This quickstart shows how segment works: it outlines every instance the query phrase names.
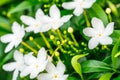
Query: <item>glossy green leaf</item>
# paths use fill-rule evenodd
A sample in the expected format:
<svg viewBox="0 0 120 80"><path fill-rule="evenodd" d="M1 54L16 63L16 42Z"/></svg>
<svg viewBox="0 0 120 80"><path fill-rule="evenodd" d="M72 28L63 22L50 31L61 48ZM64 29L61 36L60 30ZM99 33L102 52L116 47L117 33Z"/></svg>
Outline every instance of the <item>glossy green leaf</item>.
<svg viewBox="0 0 120 80"><path fill-rule="evenodd" d="M113 44L115 44L120 36L120 30L114 30L111 36L113 40Z"/></svg>
<svg viewBox="0 0 120 80"><path fill-rule="evenodd" d="M118 62L119 59L116 57L115 56L118 52L119 47L120 43L120 38L119 38L113 48L112 51L111 57L112 61L112 65L114 68L118 68L119 64L119 60Z"/></svg>
<svg viewBox="0 0 120 80"><path fill-rule="evenodd" d="M85 73L98 72L111 71L112 69L109 65L101 61L93 60L89 60L81 63L82 68L82 72Z"/></svg>
<svg viewBox="0 0 120 80"><path fill-rule="evenodd" d="M107 16L105 12L101 7L101 6L96 3L91 7L93 8L88 9L88 13L90 16L91 17L96 17L101 19L106 26L108 24L108 20Z"/></svg>
<svg viewBox="0 0 120 80"><path fill-rule="evenodd" d="M102 75L99 79L100 80L110 80L112 76L114 73L106 73Z"/></svg>
<svg viewBox="0 0 120 80"><path fill-rule="evenodd" d="M7 13L11 14L17 12L22 11L31 7L31 4L27 1L23 1L23 2L19 4L19 5L12 9Z"/></svg>
<svg viewBox="0 0 120 80"><path fill-rule="evenodd" d="M83 80L83 78L82 71L80 63L78 63L78 60L83 57L87 56L89 54L79 54L81 55L77 55L72 58L71 62L74 69L80 76L82 80Z"/></svg>
<svg viewBox="0 0 120 80"><path fill-rule="evenodd" d="M1 0L0 2L0 6L1 6L8 3L12 1L13 0Z"/></svg>

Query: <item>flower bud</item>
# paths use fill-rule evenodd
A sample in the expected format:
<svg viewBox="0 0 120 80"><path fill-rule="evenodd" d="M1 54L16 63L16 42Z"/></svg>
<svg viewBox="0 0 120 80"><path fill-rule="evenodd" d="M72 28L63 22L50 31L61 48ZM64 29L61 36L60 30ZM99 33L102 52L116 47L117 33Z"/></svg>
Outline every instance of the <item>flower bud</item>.
<svg viewBox="0 0 120 80"><path fill-rule="evenodd" d="M68 30L69 33L73 33L73 28L71 27L69 27Z"/></svg>

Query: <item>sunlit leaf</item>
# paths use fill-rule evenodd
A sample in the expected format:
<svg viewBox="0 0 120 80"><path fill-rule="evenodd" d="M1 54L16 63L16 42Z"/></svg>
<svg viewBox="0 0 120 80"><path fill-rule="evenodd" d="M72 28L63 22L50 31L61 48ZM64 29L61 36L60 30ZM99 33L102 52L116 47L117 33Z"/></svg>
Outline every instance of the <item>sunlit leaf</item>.
<svg viewBox="0 0 120 80"><path fill-rule="evenodd" d="M110 80L112 76L114 73L106 73L102 75L99 79L100 80Z"/></svg>

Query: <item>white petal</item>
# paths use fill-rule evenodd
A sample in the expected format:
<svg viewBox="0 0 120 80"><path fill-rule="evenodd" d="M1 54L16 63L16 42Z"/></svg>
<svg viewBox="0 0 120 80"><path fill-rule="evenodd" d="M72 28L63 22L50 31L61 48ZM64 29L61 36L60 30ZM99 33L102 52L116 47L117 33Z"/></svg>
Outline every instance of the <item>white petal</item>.
<svg viewBox="0 0 120 80"><path fill-rule="evenodd" d="M66 15L68 16L63 16L61 19L62 22L66 22L70 20L70 18L74 15Z"/></svg>
<svg viewBox="0 0 120 80"><path fill-rule="evenodd" d="M13 62L3 65L3 69L6 71L12 71L16 69L17 67L17 66L16 62Z"/></svg>
<svg viewBox="0 0 120 80"><path fill-rule="evenodd" d="M44 11L43 13L42 9L38 9L36 13L35 17L37 20L41 20L41 19L44 15Z"/></svg>
<svg viewBox="0 0 120 80"><path fill-rule="evenodd" d="M104 45L111 44L112 44L113 41L112 38L108 37L104 36L106 37L101 37L100 40L100 44Z"/></svg>
<svg viewBox="0 0 120 80"><path fill-rule="evenodd" d="M74 9L76 6L76 2L64 2L62 5L63 8L68 9Z"/></svg>
<svg viewBox="0 0 120 80"><path fill-rule="evenodd" d="M17 70L15 70L13 74L13 76L12 80L17 80L18 75L19 71Z"/></svg>
<svg viewBox="0 0 120 80"><path fill-rule="evenodd" d="M94 49L99 43L97 38L91 38L89 41L88 45L89 49Z"/></svg>
<svg viewBox="0 0 120 80"><path fill-rule="evenodd" d="M50 17L59 19L60 17L60 12L56 5L52 5L50 8L50 13L49 11Z"/></svg>
<svg viewBox="0 0 120 80"><path fill-rule="evenodd" d="M23 15L23 17L22 15L20 19L22 20L23 24L24 23L27 25L32 25L34 23L34 19L32 17L26 16Z"/></svg>
<svg viewBox="0 0 120 80"><path fill-rule="evenodd" d="M30 74L30 79L34 79L36 76L37 78L38 72L39 71L35 70L31 72L33 73Z"/></svg>
<svg viewBox="0 0 120 80"><path fill-rule="evenodd" d="M17 61L22 63L23 61L23 54L20 52L16 50L14 53L14 59Z"/></svg>
<svg viewBox="0 0 120 80"><path fill-rule="evenodd" d="M93 19L92 17L92 22L91 20L92 25L95 30L96 31L100 33L103 33L104 29L104 25L102 21L99 19L94 17Z"/></svg>
<svg viewBox="0 0 120 80"><path fill-rule="evenodd" d="M67 80L68 75L63 75L61 79L59 80Z"/></svg>
<svg viewBox="0 0 120 80"><path fill-rule="evenodd" d="M53 63L49 62L48 63L46 69L47 72L50 73L50 74L55 72L56 70L56 68Z"/></svg>
<svg viewBox="0 0 120 80"><path fill-rule="evenodd" d="M73 10L74 15L79 16L83 13L83 8L82 8L78 6L79 7L76 7L74 11Z"/></svg>
<svg viewBox="0 0 120 80"><path fill-rule="evenodd" d="M96 35L96 31L92 28L85 28L84 30L83 28L83 32L86 36L91 37L95 36Z"/></svg>
<svg viewBox="0 0 120 80"><path fill-rule="evenodd" d="M37 59L33 56L33 52L30 52L30 53L24 56L25 63L28 65L31 65L37 62L36 61Z"/></svg>
<svg viewBox="0 0 120 80"><path fill-rule="evenodd" d="M5 49L5 53L9 52L14 46L14 42L10 42Z"/></svg>
<svg viewBox="0 0 120 80"><path fill-rule="evenodd" d="M34 31L34 27L35 26L31 25L25 28L26 32L29 32Z"/></svg>
<svg viewBox="0 0 120 80"><path fill-rule="evenodd" d="M21 71L20 76L20 77L24 77L31 73L33 69L33 67L29 66L30 67L26 67Z"/></svg>
<svg viewBox="0 0 120 80"><path fill-rule="evenodd" d="M47 73L42 73L38 76L38 80L51 80L52 77L53 76Z"/></svg>
<svg viewBox="0 0 120 80"><path fill-rule="evenodd" d="M46 24L41 27L39 32L46 32L51 29L51 25L47 24Z"/></svg>
<svg viewBox="0 0 120 80"><path fill-rule="evenodd" d="M46 48L41 48L38 52L37 58L41 60L46 60L47 54L46 50L44 49Z"/></svg>
<svg viewBox="0 0 120 80"><path fill-rule="evenodd" d="M82 3L82 7L85 8L90 8L96 0L86 0Z"/></svg>
<svg viewBox="0 0 120 80"><path fill-rule="evenodd" d="M57 71L61 74L64 74L65 70L65 65L61 62L63 61L59 61L57 64L57 68L56 66Z"/></svg>
<svg viewBox="0 0 120 80"><path fill-rule="evenodd" d="M114 29L114 22L110 23L109 23L105 29L105 30L103 34L104 35L106 35L107 36L112 34Z"/></svg>
<svg viewBox="0 0 120 80"><path fill-rule="evenodd" d="M13 39L13 34L7 34L1 37L1 41L5 43L11 42Z"/></svg>

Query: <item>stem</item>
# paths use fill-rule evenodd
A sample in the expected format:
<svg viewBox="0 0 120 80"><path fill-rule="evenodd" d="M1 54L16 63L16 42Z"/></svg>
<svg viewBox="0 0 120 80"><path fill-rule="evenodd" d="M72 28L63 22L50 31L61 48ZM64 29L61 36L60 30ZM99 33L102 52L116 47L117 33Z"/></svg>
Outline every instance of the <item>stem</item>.
<svg viewBox="0 0 120 80"><path fill-rule="evenodd" d="M33 40L33 44L35 44L40 50L41 46L34 41Z"/></svg>
<svg viewBox="0 0 120 80"><path fill-rule="evenodd" d="M70 33L71 36L75 44L75 46L79 46L78 43L75 38L73 34L74 33Z"/></svg>
<svg viewBox="0 0 120 80"><path fill-rule="evenodd" d="M85 10L84 11L83 13L86 21L87 28L88 27L90 27L90 23Z"/></svg>
<svg viewBox="0 0 120 80"><path fill-rule="evenodd" d="M57 29L58 36L60 37L61 42L63 42L63 38L61 33L59 29Z"/></svg>
<svg viewBox="0 0 120 80"><path fill-rule="evenodd" d="M112 19L111 14L108 14L108 18L111 23L112 21Z"/></svg>
<svg viewBox="0 0 120 80"><path fill-rule="evenodd" d="M27 43L23 41L20 43L32 51L36 54L38 53L37 50L36 50L27 44Z"/></svg>

